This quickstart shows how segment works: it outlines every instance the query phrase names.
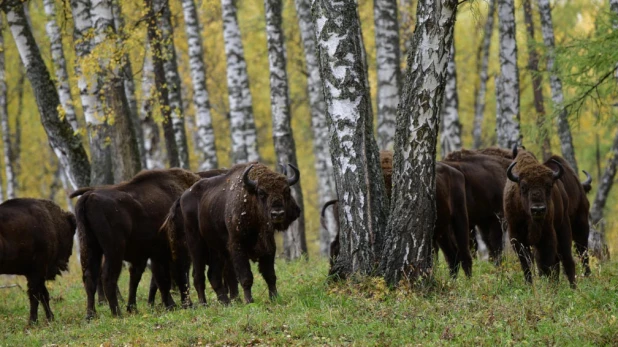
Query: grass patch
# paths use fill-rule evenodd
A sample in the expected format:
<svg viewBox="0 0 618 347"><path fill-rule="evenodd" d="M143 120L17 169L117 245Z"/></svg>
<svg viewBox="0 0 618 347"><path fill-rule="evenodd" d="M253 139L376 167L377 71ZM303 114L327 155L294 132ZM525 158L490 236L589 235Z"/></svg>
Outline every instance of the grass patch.
<svg viewBox="0 0 618 347"><path fill-rule="evenodd" d="M138 313L113 319L107 306L97 306L98 317L89 323L85 321L85 293L81 281L81 272L73 259L70 273L48 284L56 320L48 325L40 308L38 325L27 326L28 296L18 288L0 289L0 345L12 346L81 344L110 346L123 345L325 345L379 345L426 344L505 345L509 344L558 345L618 345L618 263L594 264L591 278L578 278L578 290L571 290L563 274L558 285L536 277L534 286L526 286L518 263L511 255L501 269L482 261L475 262L472 279L450 280L442 258L436 272L436 285L432 292L416 292L401 288L389 291L381 280L365 279L329 284L326 275L329 266L324 258L287 263L279 259L276 266L280 296L276 302L269 302L267 289L255 266L254 304L248 305L236 302L227 307L218 304L211 289L207 291L209 302L208 306L168 312L161 307L157 297L157 307L149 308L146 303L150 272L144 275L138 293ZM2 277L0 284L18 283L26 290L25 279ZM128 284L128 271L122 271L121 288L126 299Z"/></svg>

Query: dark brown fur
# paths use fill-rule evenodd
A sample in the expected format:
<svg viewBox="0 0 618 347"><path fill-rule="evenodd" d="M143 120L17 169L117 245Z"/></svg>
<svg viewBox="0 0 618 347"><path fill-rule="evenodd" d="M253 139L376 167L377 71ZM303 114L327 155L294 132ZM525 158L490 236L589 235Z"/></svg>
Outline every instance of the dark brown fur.
<svg viewBox="0 0 618 347"><path fill-rule="evenodd" d="M93 317L95 313L94 300L97 278L101 275L106 296L113 315L120 315L117 296L115 291L123 260L130 262L130 285L128 303L128 311L134 310L136 305L136 291L148 259L151 258L153 275L162 294L163 303L167 307L174 307L175 303L169 294L170 287L171 257L166 237L157 233L174 201L189 187L200 179L200 175L181 169L142 171L131 180L116 185L88 190L81 196L76 205L83 277L87 295L87 317ZM187 279L182 275L187 269L176 268L172 273L176 273L176 281L181 289L182 302L189 304ZM104 254L105 260L101 274L101 258ZM175 268L181 264L171 263Z"/></svg>
<svg viewBox="0 0 618 347"><path fill-rule="evenodd" d="M35 199L12 199L0 204L0 274L12 274L25 276L28 281L28 292L30 304L30 323L36 322L38 318L38 304L42 304L48 321L54 318L50 307L48 290L45 285L45 280L52 280L63 271L67 271L69 258L72 252L74 234L76 227L76 221L73 214L64 211L52 201Z"/></svg>
<svg viewBox="0 0 618 347"><path fill-rule="evenodd" d="M172 234L171 241L175 245L184 237L192 260L194 284L200 303L205 303L205 266L209 265L208 278L220 301L225 303L229 302L228 290L237 287L237 283L231 274L235 273L243 289L245 302L252 302L251 288L253 283L253 277L248 260L258 261L258 267L268 286L271 299L277 295L274 265L276 247L274 239L275 230L284 231L300 214L300 209L292 197L286 177L269 169L261 163L235 165L225 175L200 180L184 193L180 199L180 205L183 217L184 235L180 235L182 228L172 224L175 218L168 218L168 223L161 228ZM248 177L258 184L256 190L243 182L243 172L252 164ZM274 221L270 215L283 212L283 219Z"/></svg>
<svg viewBox="0 0 618 347"><path fill-rule="evenodd" d="M566 274L571 286L575 288L575 269L571 251L571 228L568 215L569 207L569 201L562 182L554 176L554 171L538 162L534 155L524 150L519 150L518 154L514 161L516 163L512 171L517 177L518 183L509 178L504 189L504 206L511 242L519 258L526 281L532 283L530 248L534 248L536 264L541 274L557 279L559 270L559 263L562 262Z"/></svg>

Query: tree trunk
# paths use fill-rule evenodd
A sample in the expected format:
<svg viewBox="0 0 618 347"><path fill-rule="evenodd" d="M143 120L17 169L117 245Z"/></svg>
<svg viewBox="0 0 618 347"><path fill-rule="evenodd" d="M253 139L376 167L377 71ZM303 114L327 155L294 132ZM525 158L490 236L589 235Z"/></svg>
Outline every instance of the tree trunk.
<svg viewBox="0 0 618 347"><path fill-rule="evenodd" d="M397 12L397 0L374 0L374 7L375 33L377 69L377 93L378 131L378 144L381 149L392 149L394 140L396 114L399 101L399 93L401 86L399 35L399 29Z"/></svg>
<svg viewBox="0 0 618 347"><path fill-rule="evenodd" d="M541 146L543 161L547 161L552 156L549 136L546 127L544 126L546 115L544 104L542 79L538 69L539 59L535 46L535 38L534 25L530 0L523 0L524 14L525 23L528 36L527 44L528 52L528 68L531 73L535 112L537 113L537 128L538 133L537 142L541 144Z"/></svg>
<svg viewBox="0 0 618 347"><path fill-rule="evenodd" d="M161 37L162 55L166 84L168 92L169 105L171 109L171 116L179 158L179 164L181 168L189 169L189 157L184 118L183 101L181 93L181 81L178 70L175 48L173 40L173 27L171 21L171 14L168 0L154 0L155 8L155 12L158 15L157 22Z"/></svg>
<svg viewBox="0 0 618 347"><path fill-rule="evenodd" d="M441 145L441 154L443 159L450 152L462 149L461 131L462 127L459 118L458 108L457 77L455 59L455 45L453 40L450 49L450 57L448 61L446 73L446 82L444 92L444 103L442 109L442 131L440 139Z"/></svg>
<svg viewBox="0 0 618 347"><path fill-rule="evenodd" d="M92 38L92 29L91 4L90 0L70 0L74 23L74 39L76 56L78 60L75 67L78 78L78 87L80 91L80 97L88 131L92 169L90 184L94 186L112 184L114 180L113 176L111 156L111 150L106 143L106 139L109 135L109 127L99 98L100 88L100 83L95 75L86 76L81 69L82 60L89 57L94 46Z"/></svg>
<svg viewBox="0 0 618 347"><path fill-rule="evenodd" d="M548 0L538 0L538 4L541 21L542 34L544 43L547 48L547 70L550 74L550 83L552 94L552 99L554 106L558 111L557 113L558 135L560 139L562 156L568 161L576 173L579 172L575 156L573 142L567 112L563 107L564 98L562 90L562 82L555 72L554 65L554 55L555 43L550 5Z"/></svg>
<svg viewBox="0 0 618 347"><path fill-rule="evenodd" d="M24 95L24 87L26 76L23 65L19 63L19 77L15 88L17 96L17 111L15 115L15 127L11 141L12 145L12 162L14 167L15 177L19 177L21 170L21 117L24 109L23 105Z"/></svg>
<svg viewBox="0 0 618 347"><path fill-rule="evenodd" d="M413 283L418 279L430 276L432 271L432 239L436 216L435 181L435 159L439 120L442 104L448 64L453 37L457 0L441 0L432 2L419 2L417 12L417 23L413 38L414 51L408 55L408 69L404 91L397 118L397 131L395 137L395 144L393 180L393 194L391 198L391 213L388 223L381 267L381 272L389 284L394 285L404 278Z"/></svg>
<svg viewBox="0 0 618 347"><path fill-rule="evenodd" d="M114 182L128 181L141 170L141 163L139 155L138 145L134 129L131 123L131 113L125 92L124 80L120 76L120 70L114 61L109 56L104 56L99 59L101 70L99 78L102 82L101 87L103 91L105 103L104 113L111 116L106 118L113 119L113 139L112 152L115 159L113 162ZM101 45L108 41L115 41L116 45L122 45L115 33L111 0L93 0L91 13L95 31L95 45ZM105 54L103 51L98 53Z"/></svg>
<svg viewBox="0 0 618 347"><path fill-rule="evenodd" d="M286 66L285 38L282 28L282 0L265 0L265 7L267 42L270 74L270 94L273 129L272 128L275 152L279 163L283 165L291 164L298 168L295 145L291 123L291 115L288 80ZM292 187L292 195L301 209L301 215L288 229L284 234L283 239L284 254L287 260L293 260L307 254L307 247L305 233L304 205L300 181Z"/></svg>
<svg viewBox="0 0 618 347"><path fill-rule="evenodd" d="M144 145L144 136L139 116L136 95L136 89L134 81L133 72L129 54L124 54L120 74L124 83L124 88L126 97L130 111L130 119L132 128L136 138L140 160L140 165L143 169L147 167ZM125 24L120 5L119 0L112 0L112 11L114 23L114 28L120 39L124 41L128 35L124 32L125 28Z"/></svg>
<svg viewBox="0 0 618 347"><path fill-rule="evenodd" d="M160 110L163 120L163 128L169 167L180 167L180 162L174 128L172 123L170 106L163 57L164 52L161 44L162 38L157 21L151 20L148 23L148 36L151 48L155 85L155 89L157 93ZM145 0L147 11L147 16L154 19L161 11L157 3L158 0Z"/></svg>
<svg viewBox="0 0 618 347"><path fill-rule="evenodd" d="M58 88L58 92L64 115L71 125L74 131L78 129L78 125L71 95L69 82L62 42L62 35L56 21L56 15L55 2L52 0L44 0L43 3L47 19L46 31L51 44L51 48L52 60L55 72Z"/></svg>
<svg viewBox="0 0 618 347"><path fill-rule="evenodd" d="M489 61L490 47L493 28L496 0L489 0L489 6L484 31L482 43L477 54L477 59L480 82L475 94L475 111L473 125L473 147L478 149L483 146L482 137L482 126L486 101Z"/></svg>
<svg viewBox="0 0 618 347"><path fill-rule="evenodd" d="M198 15L195 5L194 0L182 0L186 31L188 39L191 74L193 85L193 99L196 110L196 123L197 129L194 146L200 162L198 171L203 171L218 168L218 163L215 142L215 137L210 110L210 104L209 97L206 86L206 69L203 58L204 54L202 43L201 33Z"/></svg>
<svg viewBox="0 0 618 347"><path fill-rule="evenodd" d="M87 186L90 182L90 165L85 151L78 135L74 134L73 130L67 119L59 117L58 108L60 101L56 90L37 46L26 16L24 12L23 3L19 0L12 0L3 2L3 9L7 15L7 20L23 63L35 97L41 118L42 123L48 137L50 144L66 171L73 188Z"/></svg>
<svg viewBox="0 0 618 347"><path fill-rule="evenodd" d="M142 73L142 100L140 108L140 117L141 125L144 136L144 153L146 161L146 169L161 169L165 167L164 162L163 153L161 153L159 128L152 116L152 110L154 75L154 68L151 53L147 51L144 58Z"/></svg>
<svg viewBox="0 0 618 347"><path fill-rule="evenodd" d="M373 135L373 123L371 115L370 96L368 91L362 56L362 47L360 35L360 24L354 0L345 0L334 3L328 0L316 0L313 4L313 10L321 76L323 83L330 137L330 146L336 183L339 195L340 253L331 269L331 274L346 277L354 273L373 274L377 264L386 218L387 201L383 181L374 179L382 176L379 159L378 147Z"/></svg>
<svg viewBox="0 0 618 347"><path fill-rule="evenodd" d="M413 12L415 6L416 0L399 0L400 25L399 26L401 34L401 41L400 48L402 57L407 57L409 52L412 48L411 46L414 27ZM402 64L401 71L401 75L403 76L406 70L404 64Z"/></svg>
<svg viewBox="0 0 618 347"><path fill-rule="evenodd" d="M514 4L514 0L498 0L498 9L500 44L500 75L496 83L500 85L500 107L497 114L496 129L498 145L503 148L511 148L516 144L521 144L520 126L519 122L520 118L519 111L520 104L519 75L517 64L517 45L515 35L516 31L515 27Z"/></svg>
<svg viewBox="0 0 618 347"><path fill-rule="evenodd" d="M0 29L0 126L2 132L2 136L4 159L6 179L6 199L11 199L16 197L17 184L17 180L14 162L13 146L11 142L11 134L9 124L8 106L6 77L5 54L5 47L3 34ZM5 196L2 192L2 182L0 177L0 198L3 202L5 200ZM2 22L2 18L0 15L0 28L4 26Z"/></svg>
<svg viewBox="0 0 618 347"><path fill-rule="evenodd" d="M308 74L307 87L311 116L311 121L313 136L313 145L315 160L315 166L318 182L318 194L320 207L336 196L336 191L334 186L332 162L330 156L328 138L328 126L326 122L326 107L318 62L315 31L311 15L311 6L309 0L295 0L296 8L305 58L307 74ZM330 246L336 235L337 221L332 209L328 209L325 215L327 229L320 228L320 253L325 256L329 256Z"/></svg>
<svg viewBox="0 0 618 347"><path fill-rule="evenodd" d="M252 98L249 87L249 82L240 30L237 21L237 10L234 0L221 0L224 40L227 68L227 77L230 113L230 128L232 143L232 163L238 163L256 161L260 159L257 148L257 132L255 126L253 113Z"/></svg>

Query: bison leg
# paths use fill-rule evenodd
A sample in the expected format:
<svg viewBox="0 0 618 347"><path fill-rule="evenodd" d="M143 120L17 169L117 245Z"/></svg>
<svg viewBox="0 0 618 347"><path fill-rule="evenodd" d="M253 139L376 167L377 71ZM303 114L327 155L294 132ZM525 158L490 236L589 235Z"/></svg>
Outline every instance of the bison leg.
<svg viewBox="0 0 618 347"><path fill-rule="evenodd" d="M184 308L193 306L189 294L190 290L189 273L190 263L188 259L179 260L179 259L172 262L172 268L171 274L176 285L180 293L181 299L181 303Z"/></svg>
<svg viewBox="0 0 618 347"><path fill-rule="evenodd" d="M103 284L101 277L98 278L96 291L97 293L98 299L97 301L99 305L102 305L107 303L107 300L104 293Z"/></svg>
<svg viewBox="0 0 618 347"><path fill-rule="evenodd" d="M275 254L269 254L259 258L259 262L258 267L259 271L267 284L269 289L269 296L270 300L274 300L278 294L276 286L276 280L277 280L274 267L275 259Z"/></svg>
<svg viewBox="0 0 618 347"><path fill-rule="evenodd" d="M43 307L45 311L46 317L48 321L52 321L54 320L54 316L51 310L50 303L50 296L45 284L44 280L40 285L40 300Z"/></svg>
<svg viewBox="0 0 618 347"><path fill-rule="evenodd" d="M114 257L106 257L106 261L104 263L102 272L103 286L108 303L113 316L121 316L120 308L118 303L117 290L117 284L120 273L122 269L122 259L114 259Z"/></svg>
<svg viewBox="0 0 618 347"><path fill-rule="evenodd" d="M194 285L198 298L198 303L204 305L207 303L205 295L205 282L206 260L203 254L203 247L194 247L199 249L192 249L193 274L193 281Z"/></svg>
<svg viewBox="0 0 618 347"><path fill-rule="evenodd" d="M502 224L498 218L494 218L487 227L487 237L483 239L487 241L487 247L489 251L489 256L496 266L500 265L502 261L502 254L504 246L503 237L504 231L503 233Z"/></svg>
<svg viewBox="0 0 618 347"><path fill-rule="evenodd" d="M157 260L152 259L151 263L153 276L160 291L163 304L167 309L173 309L176 305L170 293L171 285L171 280L169 264L168 262Z"/></svg>
<svg viewBox="0 0 618 347"><path fill-rule="evenodd" d="M452 278L456 278L458 274L459 269L459 265L457 259L457 248L454 241L453 237L448 232L437 230L441 228L436 228L435 233L437 237L437 242L439 246L442 251L447 262L450 270L450 274ZM448 229L446 226L444 229Z"/></svg>
<svg viewBox="0 0 618 347"><path fill-rule="evenodd" d="M556 239L555 234L552 229L552 232L545 235L535 247L535 256L538 270L541 275L549 277L554 281L558 281L559 267L559 263L556 252Z"/></svg>
<svg viewBox="0 0 618 347"><path fill-rule="evenodd" d="M233 264L228 259L224 267L224 285L229 290L230 300L234 300L238 298L239 294L238 285L238 280L234 271Z"/></svg>
<svg viewBox="0 0 618 347"><path fill-rule="evenodd" d="M94 318L96 313L95 304L95 296L97 289L97 283L100 279L100 273L102 258L102 253L98 243L92 242L87 242L85 248L84 246L80 247L82 271L82 276L87 296L87 312L86 319Z"/></svg>
<svg viewBox="0 0 618 347"><path fill-rule="evenodd" d="M232 261L234 265L234 269L236 273L240 283L243 289L245 302L248 303L252 303L253 301L251 290L253 282L253 275L251 271L249 260L246 253L242 247L236 244L233 248L232 257Z"/></svg>
<svg viewBox="0 0 618 347"><path fill-rule="evenodd" d="M151 279L149 287L148 301L147 301L150 306L154 306L156 295L158 288L155 280L153 275L151 278Z"/></svg>
<svg viewBox="0 0 618 347"><path fill-rule="evenodd" d="M570 286L574 289L576 288L575 271L575 265L572 254L572 248L571 229L567 222L557 232L557 241L558 245L557 249L559 258L562 262L565 274L569 280Z"/></svg>
<svg viewBox="0 0 618 347"><path fill-rule="evenodd" d="M457 261L463 269L467 277L471 277L472 273L472 258L469 247L469 233L467 219L467 215L464 213L458 213L452 220L450 228L454 234L457 247Z"/></svg>
<svg viewBox="0 0 618 347"><path fill-rule="evenodd" d="M41 285L44 281L43 277L39 275L32 275L27 277L28 285L28 294L30 305L30 313L29 320L30 324L37 322L38 318L38 308L40 299L42 299L42 294L40 290Z"/></svg>
<svg viewBox="0 0 618 347"><path fill-rule="evenodd" d="M127 305L127 312L131 313L133 312L137 312L136 299L136 294L139 283L141 280L144 271L146 267L146 261L141 262L135 262L130 265L129 270L130 275L129 294Z"/></svg>
<svg viewBox="0 0 618 347"><path fill-rule="evenodd" d="M530 267L531 266L532 258L531 252L529 246L523 244L516 239L511 239L511 243L514 250L517 254L524 273L524 277L527 282L531 284L532 282L532 275Z"/></svg>
<svg viewBox="0 0 618 347"><path fill-rule="evenodd" d="M582 218L580 215L578 218L572 222L572 239L575 244L575 248L578 255L584 268L584 275L588 277L591 273L589 263L588 240L590 228L587 217Z"/></svg>
<svg viewBox="0 0 618 347"><path fill-rule="evenodd" d="M224 266L225 262L221 259L214 259L209 266L208 271L208 278L211 285L213 289L217 295L218 300L222 303L227 305L230 301L228 297L227 289L223 281Z"/></svg>

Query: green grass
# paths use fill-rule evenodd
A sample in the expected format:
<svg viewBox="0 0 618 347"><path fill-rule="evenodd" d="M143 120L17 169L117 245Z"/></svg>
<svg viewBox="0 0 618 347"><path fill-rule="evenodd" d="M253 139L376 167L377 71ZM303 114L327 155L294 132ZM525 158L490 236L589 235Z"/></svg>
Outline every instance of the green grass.
<svg viewBox="0 0 618 347"><path fill-rule="evenodd" d="M441 258L436 273L436 285L431 292L411 291L407 289L387 290L382 281L368 279L329 284L326 276L328 265L324 259L286 263L282 260L276 261L280 299L271 304L263 281L257 274L253 292L256 302L250 306L238 302L226 307L215 302L212 290L208 290L209 306L168 312L159 305L153 309L147 306L146 299L150 273L144 274L138 293L138 313L113 319L107 306L98 306L98 317L89 323L85 321L85 293L81 284L79 267L73 262L71 272L55 282L48 282L56 320L48 325L40 308L38 325L27 326L28 304L26 293L17 288L0 289L0 345L17 346L58 344L113 345L324 345L400 345L404 344L435 345L572 345L618 345L618 262L595 265L591 278L579 278L578 290L572 291L562 273L560 283L554 284L536 277L534 286L525 285L519 264L510 256L500 270L487 262L475 262L473 278L450 280ZM0 285L18 282L25 290L25 280L1 278ZM127 271L123 271L121 286L126 299Z"/></svg>

